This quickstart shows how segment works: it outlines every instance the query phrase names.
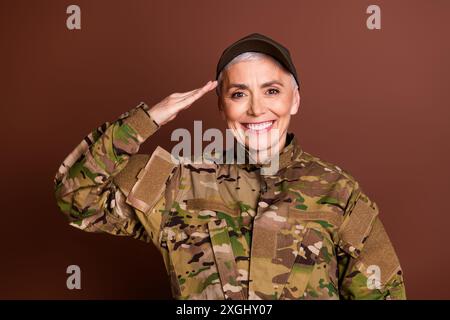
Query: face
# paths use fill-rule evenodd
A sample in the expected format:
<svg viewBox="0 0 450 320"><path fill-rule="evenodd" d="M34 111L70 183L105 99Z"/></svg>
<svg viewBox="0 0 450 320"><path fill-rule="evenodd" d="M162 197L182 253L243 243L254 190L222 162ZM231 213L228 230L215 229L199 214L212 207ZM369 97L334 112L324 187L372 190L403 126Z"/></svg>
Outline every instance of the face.
<svg viewBox="0 0 450 320"><path fill-rule="evenodd" d="M243 61L231 65L228 69L224 70L221 95L219 99L219 106L222 116L238 141L252 151L259 155L257 161L262 163L267 156L273 155L284 147L288 128L291 116L297 113L299 106L300 98L299 91L293 87L290 74L278 65L270 58L262 58L257 60Z"/></svg>

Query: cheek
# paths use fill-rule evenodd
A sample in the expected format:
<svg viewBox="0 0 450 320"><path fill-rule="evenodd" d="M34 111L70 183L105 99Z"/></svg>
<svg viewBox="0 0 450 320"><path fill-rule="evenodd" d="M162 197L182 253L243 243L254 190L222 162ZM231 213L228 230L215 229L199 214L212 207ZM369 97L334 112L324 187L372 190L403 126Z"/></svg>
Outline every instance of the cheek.
<svg viewBox="0 0 450 320"><path fill-rule="evenodd" d="M289 117L291 109L292 101L289 99L284 99L273 105L272 104L271 111L275 114L280 118Z"/></svg>
<svg viewBox="0 0 450 320"><path fill-rule="evenodd" d="M237 121L245 114L245 108L239 105L232 105L228 104L224 109L224 114L226 118L226 121L232 121L230 122Z"/></svg>

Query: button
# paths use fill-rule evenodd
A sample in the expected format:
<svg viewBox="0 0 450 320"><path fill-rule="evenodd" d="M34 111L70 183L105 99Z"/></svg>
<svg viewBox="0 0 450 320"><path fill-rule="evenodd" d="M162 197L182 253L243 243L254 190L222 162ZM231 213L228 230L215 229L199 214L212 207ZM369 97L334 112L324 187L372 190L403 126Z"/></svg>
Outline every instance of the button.
<svg viewBox="0 0 450 320"><path fill-rule="evenodd" d="M268 203L267 203L263 201L262 201L258 203L258 206L262 208L265 208L269 206Z"/></svg>

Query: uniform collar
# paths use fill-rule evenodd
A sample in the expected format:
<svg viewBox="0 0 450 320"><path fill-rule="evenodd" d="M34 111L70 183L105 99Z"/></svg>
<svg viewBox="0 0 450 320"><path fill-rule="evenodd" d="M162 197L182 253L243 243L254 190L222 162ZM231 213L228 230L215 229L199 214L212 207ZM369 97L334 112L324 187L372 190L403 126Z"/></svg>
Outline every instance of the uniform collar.
<svg viewBox="0 0 450 320"><path fill-rule="evenodd" d="M293 163L303 152L297 140L297 139L293 133L288 133L286 139L286 144L282 151L279 153L279 157L278 170L277 172L287 167ZM271 162L264 164L252 164L248 163L249 161L249 155L246 149L245 156L245 162L247 163L241 164L236 164L240 168L248 171L252 171L263 168L267 168L271 166ZM264 175L272 175L277 173L271 172L273 173L267 173ZM261 170L264 171L264 169Z"/></svg>

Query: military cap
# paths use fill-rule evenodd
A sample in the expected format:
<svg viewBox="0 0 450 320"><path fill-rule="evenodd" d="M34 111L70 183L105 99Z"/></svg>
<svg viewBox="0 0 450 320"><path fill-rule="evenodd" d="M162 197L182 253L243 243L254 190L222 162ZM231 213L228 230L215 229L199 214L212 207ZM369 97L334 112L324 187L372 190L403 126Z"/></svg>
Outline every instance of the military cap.
<svg viewBox="0 0 450 320"><path fill-rule="evenodd" d="M296 69L293 63L288 49L274 40L264 35L257 33L253 33L233 43L224 50L218 62L216 70L216 79L218 79L220 73L226 65L239 55L245 52L258 52L266 54L272 57L279 62L280 62L283 67L293 75L298 85L300 85Z"/></svg>

